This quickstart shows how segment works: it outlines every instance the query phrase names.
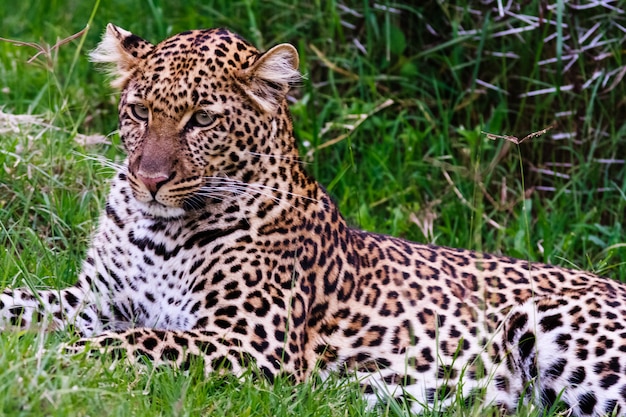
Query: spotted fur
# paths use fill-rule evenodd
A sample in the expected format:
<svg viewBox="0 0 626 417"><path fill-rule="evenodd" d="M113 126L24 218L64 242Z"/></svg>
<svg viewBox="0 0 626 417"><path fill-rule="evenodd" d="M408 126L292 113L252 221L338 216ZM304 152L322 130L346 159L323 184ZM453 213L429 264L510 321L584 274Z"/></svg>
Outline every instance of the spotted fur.
<svg viewBox="0 0 626 417"><path fill-rule="evenodd" d="M252 366L271 379L284 372L301 381L316 371L356 377L370 401L404 398L415 411L484 393L480 398L509 410L528 400L545 407L559 398L579 417L626 412L626 285L583 272L468 251L420 244L349 228L324 189L305 172L298 157L286 96L290 84L298 80L298 55L291 45L279 45L262 54L236 34L222 29L190 31L173 36L155 46L124 30L109 24L102 42L92 55L92 60L112 66L113 84L122 90L119 107L120 134L129 157L112 181L107 202L76 285L59 291L39 291L37 296L26 288L4 290L0 299L0 314L3 328L41 326L62 330L70 324L85 337L74 346L144 357L184 367L193 357L202 357L207 372L223 370L238 373Z"/></svg>

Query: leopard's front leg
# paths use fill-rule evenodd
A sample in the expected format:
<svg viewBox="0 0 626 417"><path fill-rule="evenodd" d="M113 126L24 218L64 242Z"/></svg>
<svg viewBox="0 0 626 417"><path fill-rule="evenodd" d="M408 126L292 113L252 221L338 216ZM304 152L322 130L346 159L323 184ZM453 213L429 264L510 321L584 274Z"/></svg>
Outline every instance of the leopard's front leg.
<svg viewBox="0 0 626 417"><path fill-rule="evenodd" d="M80 286L76 285L62 290L42 290L34 292L28 288L4 289L0 295L0 330L23 329L31 329L62 330L71 324L81 335L90 335L101 330L101 324L97 313L93 306L93 302L87 294Z"/></svg>
<svg viewBox="0 0 626 417"><path fill-rule="evenodd" d="M272 382L277 375L289 375L299 381L305 376L293 368L290 361L270 351L262 352L248 339L225 335L215 331L205 330L162 330L147 328L134 328L120 331L109 331L94 337L84 338L63 347L64 352L77 354L86 351L91 354L106 355L116 358L125 358L132 363L141 362L146 359L155 366L166 365L187 369L190 363L197 359L203 362L205 373L228 373L240 376L247 370L255 370Z"/></svg>

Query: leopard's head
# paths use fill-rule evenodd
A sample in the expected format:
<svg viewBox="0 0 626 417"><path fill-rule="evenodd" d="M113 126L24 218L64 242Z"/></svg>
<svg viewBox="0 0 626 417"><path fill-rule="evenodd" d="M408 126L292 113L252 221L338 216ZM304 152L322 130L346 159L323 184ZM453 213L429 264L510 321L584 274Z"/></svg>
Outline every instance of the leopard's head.
<svg viewBox="0 0 626 417"><path fill-rule="evenodd" d="M120 135L128 156L127 175L135 199L144 205L146 213L161 217L176 217L205 204L210 199L219 200L246 184L265 181L279 171L277 164L286 157L297 157L286 100L289 85L299 79L297 50L289 44L282 44L262 53L239 36L225 29L196 30L181 33L154 45L123 29L109 24L100 44L90 55L94 62L111 64L112 86L122 89L119 107L119 123Z"/></svg>

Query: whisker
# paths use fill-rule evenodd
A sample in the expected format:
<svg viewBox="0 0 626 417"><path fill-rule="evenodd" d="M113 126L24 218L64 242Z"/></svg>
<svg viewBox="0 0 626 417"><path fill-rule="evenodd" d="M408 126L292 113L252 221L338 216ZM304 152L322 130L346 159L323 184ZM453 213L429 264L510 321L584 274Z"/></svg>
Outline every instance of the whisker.
<svg viewBox="0 0 626 417"><path fill-rule="evenodd" d="M253 189L258 188L264 189L272 191L276 191L290 196L307 200L313 202L318 203L322 202L320 200L274 187L273 187L259 183L247 183L225 177L205 177L205 180L209 180L211 186L223 184L224 185L235 185L239 186Z"/></svg>
<svg viewBox="0 0 626 417"><path fill-rule="evenodd" d="M202 193L197 193L191 195L184 200L184 205L192 209L202 209L205 205L205 199L208 198L216 200L223 201L224 197L213 194L208 194L206 195Z"/></svg>
<svg viewBox="0 0 626 417"><path fill-rule="evenodd" d="M299 158L300 157L281 155L269 154L257 152L247 151L242 152L248 154L255 156L263 157L268 158L272 157L274 158L283 160L288 161L295 162L302 165L308 165L312 163L304 161Z"/></svg>
<svg viewBox="0 0 626 417"><path fill-rule="evenodd" d="M228 191L234 194L239 195L245 195L251 198L256 199L257 197L250 192L255 192L260 195L271 199L277 202L282 202L283 200L275 195L258 190L254 190L247 186L240 184L232 184L227 186L210 186L211 190L217 189L221 191Z"/></svg>
<svg viewBox="0 0 626 417"><path fill-rule="evenodd" d="M259 190L250 190L251 187L249 187L244 183L239 183L237 184L231 185L224 187L210 187L202 187L203 191L207 188L211 191L218 189L221 191L228 191L234 194L239 196L244 195L256 200L258 197L250 193L250 191L255 192L260 195L268 198L272 200L282 207L287 207L295 209L301 213L306 213L302 209L297 207L281 198L269 193L263 192Z"/></svg>
<svg viewBox="0 0 626 417"><path fill-rule="evenodd" d="M228 192L234 195L229 198L233 199L235 195L236 196L245 195L253 199L257 199L255 196L239 189L235 189L231 187L221 187L202 186L199 192L196 193L196 195L203 196L207 196L213 198L215 191L223 191ZM243 220L250 225L248 219L244 217ZM226 201L229 199L225 197L220 200L222 201Z"/></svg>
<svg viewBox="0 0 626 417"><path fill-rule="evenodd" d="M128 168L125 163L119 164L121 163L116 163L111 160L100 155L87 154L83 154L78 152L73 152L73 154L83 159L97 162L101 165L113 169L117 172L128 172Z"/></svg>
<svg viewBox="0 0 626 417"><path fill-rule="evenodd" d="M197 192L193 195L188 198L208 198L215 199L221 201L225 201L229 199L229 195L216 193L214 192L217 191L212 189L210 190L199 189L201 190Z"/></svg>

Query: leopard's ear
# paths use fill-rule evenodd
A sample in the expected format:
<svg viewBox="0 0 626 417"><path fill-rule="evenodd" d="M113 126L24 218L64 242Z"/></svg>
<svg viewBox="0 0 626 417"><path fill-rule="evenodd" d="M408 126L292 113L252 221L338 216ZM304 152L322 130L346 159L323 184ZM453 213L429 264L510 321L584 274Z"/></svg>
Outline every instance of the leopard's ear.
<svg viewBox="0 0 626 417"><path fill-rule="evenodd" d="M91 62L109 64L109 72L113 77L111 85L116 88L123 88L126 84L134 69L143 58L152 50L154 46L148 42L130 32L109 23L100 43L90 54Z"/></svg>
<svg viewBox="0 0 626 417"><path fill-rule="evenodd" d="M295 83L301 80L301 75L298 70L299 62L298 52L291 44L281 44L272 48L259 56L254 63L240 73L240 80L243 85L243 89L247 94L260 109L266 112L275 112L290 88L290 84Z"/></svg>

